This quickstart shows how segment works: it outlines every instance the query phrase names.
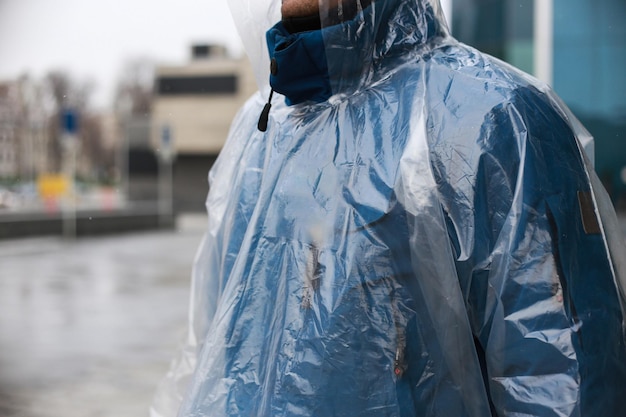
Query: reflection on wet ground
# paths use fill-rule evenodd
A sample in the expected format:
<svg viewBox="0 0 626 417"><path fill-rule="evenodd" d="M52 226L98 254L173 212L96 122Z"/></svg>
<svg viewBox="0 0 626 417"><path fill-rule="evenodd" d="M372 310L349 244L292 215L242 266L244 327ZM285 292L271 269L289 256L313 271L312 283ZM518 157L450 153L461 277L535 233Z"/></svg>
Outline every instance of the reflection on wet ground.
<svg viewBox="0 0 626 417"><path fill-rule="evenodd" d="M0 242L0 417L130 417L145 416L156 385L165 372L183 336L192 262L204 230L205 216L186 218L177 232L154 232L70 241L59 238L26 239Z"/></svg>

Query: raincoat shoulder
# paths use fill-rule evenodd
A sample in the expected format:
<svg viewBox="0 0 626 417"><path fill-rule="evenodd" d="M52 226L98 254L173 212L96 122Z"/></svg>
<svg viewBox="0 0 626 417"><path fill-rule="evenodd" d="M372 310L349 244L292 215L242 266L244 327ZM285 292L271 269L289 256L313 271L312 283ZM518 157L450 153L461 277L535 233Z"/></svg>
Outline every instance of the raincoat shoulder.
<svg viewBox="0 0 626 417"><path fill-rule="evenodd" d="M487 363L490 385L490 399L496 409L543 415L538 394L525 398L514 393L530 389L540 377L543 385L568 386L579 395L559 405L549 389L544 399L566 415L609 415L617 412L620 393L599 388L611 379L616 386L626 386L623 304L623 273L617 264L624 247L608 235L615 232L604 227L602 222L611 222L615 215L609 211L601 215L601 207L610 205L581 144L586 132L576 131L575 122L547 88L507 65L462 45L456 45L433 54L427 90L428 115L426 119L431 164L451 242L460 286L479 353ZM602 394L608 400L601 405L592 400Z"/></svg>

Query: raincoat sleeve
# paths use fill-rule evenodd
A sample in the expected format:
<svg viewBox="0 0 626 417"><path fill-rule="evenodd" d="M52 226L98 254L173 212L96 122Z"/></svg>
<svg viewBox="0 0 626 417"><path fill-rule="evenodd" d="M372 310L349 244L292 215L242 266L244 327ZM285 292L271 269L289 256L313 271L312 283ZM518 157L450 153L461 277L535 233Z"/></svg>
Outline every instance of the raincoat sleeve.
<svg viewBox="0 0 626 417"><path fill-rule="evenodd" d="M623 386L626 380L622 313L616 278L611 262L590 179L593 172L586 167L584 154L571 127L547 96L531 86L516 89L509 99L491 109L482 122L478 140L479 154L474 179L458 178L446 174L445 169L451 163L437 155L433 158L454 251L457 255L456 267L494 415L572 416L577 415L611 415L613 409L597 410L609 403L619 403L618 397L600 405L592 400L607 395L619 396L618 391L610 387ZM457 167L467 163L467 153L456 157ZM464 184L473 183L471 190Z"/></svg>
<svg viewBox="0 0 626 417"><path fill-rule="evenodd" d="M216 162L209 173L210 190L206 204L210 209L208 220L208 229L195 256L193 267L189 311L189 322L185 340L178 354L171 363L168 373L159 384L150 411L150 417L175 417L187 391L205 340L231 270L234 259L239 252L243 236L256 202L263 152L258 150L263 146L256 136L241 134L239 130L247 127L250 114L258 114L263 105L261 96L257 93L249 99L233 120L229 137ZM238 170L243 158L248 159L246 169ZM254 158L248 158L250 153L259 156ZM234 194L237 198L231 199Z"/></svg>

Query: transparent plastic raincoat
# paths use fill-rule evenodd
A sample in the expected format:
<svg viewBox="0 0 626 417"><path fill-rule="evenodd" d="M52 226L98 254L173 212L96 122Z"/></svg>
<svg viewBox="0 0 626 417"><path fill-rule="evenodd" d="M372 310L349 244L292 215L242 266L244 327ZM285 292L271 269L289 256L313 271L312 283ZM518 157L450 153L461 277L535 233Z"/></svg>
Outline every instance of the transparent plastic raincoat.
<svg viewBox="0 0 626 417"><path fill-rule="evenodd" d="M259 78L260 92L250 99L234 120L228 141L210 175L209 228L195 261L187 345L157 392L152 415L262 417L551 416L626 417L626 348L624 334L625 253L614 212L592 168L592 139L546 85L449 37L437 0L376 0L322 1L319 19L280 22L280 0L231 0L231 8Z"/></svg>

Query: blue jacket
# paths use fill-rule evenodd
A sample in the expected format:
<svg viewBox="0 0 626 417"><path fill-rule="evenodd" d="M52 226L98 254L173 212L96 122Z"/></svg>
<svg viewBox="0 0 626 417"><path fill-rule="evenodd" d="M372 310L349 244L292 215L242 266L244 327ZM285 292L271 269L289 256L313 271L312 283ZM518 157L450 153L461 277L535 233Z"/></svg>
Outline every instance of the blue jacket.
<svg viewBox="0 0 626 417"><path fill-rule="evenodd" d="M266 133L258 131L256 122L267 95L254 96L235 119L228 142L211 174L211 191L208 198L209 229L195 265L190 335L197 362L179 416L331 417L486 416L591 417L626 416L621 400L626 391L626 346L624 336L624 254L612 210L586 154L586 133L546 85L449 37L435 2L420 0L378 0L348 20L327 25L323 16L319 29L291 34L281 22L267 32L273 65L272 88L285 97L274 96Z"/></svg>

